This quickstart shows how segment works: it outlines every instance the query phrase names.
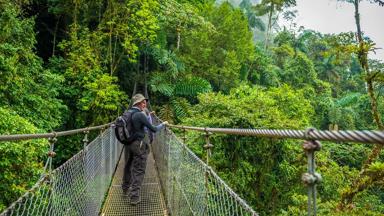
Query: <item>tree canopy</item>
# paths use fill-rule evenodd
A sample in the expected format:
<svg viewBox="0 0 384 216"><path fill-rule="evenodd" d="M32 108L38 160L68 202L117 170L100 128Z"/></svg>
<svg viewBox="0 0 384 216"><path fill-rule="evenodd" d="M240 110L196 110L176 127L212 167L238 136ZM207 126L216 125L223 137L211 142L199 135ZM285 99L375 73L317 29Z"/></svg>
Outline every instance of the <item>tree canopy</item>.
<svg viewBox="0 0 384 216"><path fill-rule="evenodd" d="M293 0L264 0L257 4L253 1L171 0L100 0L94 1L70 0L1 0L0 5L0 113L0 134L37 133L68 130L111 122L128 107L132 94L141 93L150 98L150 106L161 119L177 124L208 127L243 128L297 129L312 127L323 130L381 130L384 117L384 61L369 59L368 53L376 49L375 44L364 32L359 13L359 0L345 1L354 5L355 13L349 16L356 22L356 32L345 32L338 34L325 34L309 29L280 27L276 19L281 16L290 21L297 14L290 10L297 2ZM298 141L223 135L212 135L214 148L210 165L234 190L262 215L306 215L306 193L299 178L305 170L305 157ZM324 215L384 215L383 160L382 146L371 146L360 144L325 142L317 157L318 169L325 179L319 186L319 214ZM0 142L0 212L35 183L46 159L47 142L42 139L16 142ZM81 136L59 138L56 148L55 166L59 166L82 148ZM193 132L187 132L187 146L204 159L202 136ZM383 7L383 0L369 1L376 7Z"/></svg>

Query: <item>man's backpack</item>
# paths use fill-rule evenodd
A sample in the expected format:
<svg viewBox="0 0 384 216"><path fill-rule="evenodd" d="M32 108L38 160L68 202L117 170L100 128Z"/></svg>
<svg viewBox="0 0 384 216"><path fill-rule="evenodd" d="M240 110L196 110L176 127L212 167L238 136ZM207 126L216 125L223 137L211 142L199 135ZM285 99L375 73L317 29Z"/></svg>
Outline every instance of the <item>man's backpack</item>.
<svg viewBox="0 0 384 216"><path fill-rule="evenodd" d="M132 117L134 114L135 113L140 111L127 110L129 111L125 111L122 116L119 116L115 121L115 133L116 137L121 144L127 145L134 141L133 127L132 122Z"/></svg>

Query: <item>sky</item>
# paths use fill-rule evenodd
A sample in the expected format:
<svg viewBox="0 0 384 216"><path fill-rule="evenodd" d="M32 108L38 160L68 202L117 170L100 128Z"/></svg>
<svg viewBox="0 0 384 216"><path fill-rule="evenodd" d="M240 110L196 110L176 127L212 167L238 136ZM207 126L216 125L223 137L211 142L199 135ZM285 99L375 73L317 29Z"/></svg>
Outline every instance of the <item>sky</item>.
<svg viewBox="0 0 384 216"><path fill-rule="evenodd" d="M297 5L294 9L298 10L298 15L294 21L299 26L303 26L307 29L310 29L318 31L322 33L336 33L352 31L356 33L356 28L354 16L354 9L353 4L342 2L335 0L297 0ZM360 5L361 27L365 34L371 38L376 43L376 47L380 47L381 49L376 51L376 54L372 53L369 56L370 58L377 59L384 61L384 8L376 4L369 3L369 0L363 0Z"/></svg>

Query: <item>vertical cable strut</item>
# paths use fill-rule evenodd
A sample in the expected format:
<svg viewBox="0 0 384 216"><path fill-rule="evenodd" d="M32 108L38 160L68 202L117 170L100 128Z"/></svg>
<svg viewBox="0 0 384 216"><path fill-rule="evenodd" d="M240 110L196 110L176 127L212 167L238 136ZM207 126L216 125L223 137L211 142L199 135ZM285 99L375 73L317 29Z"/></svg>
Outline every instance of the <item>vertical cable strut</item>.
<svg viewBox="0 0 384 216"><path fill-rule="evenodd" d="M213 133L206 131L204 132L206 132L204 136L205 136L205 142L204 149L205 149L207 154L206 163L207 166L205 168L205 181L206 197L205 195L206 201L206 207L204 216L205 215L209 215L209 175L210 175L208 167L209 167L209 158L211 154L211 148L214 146L210 143L209 136Z"/></svg>
<svg viewBox="0 0 384 216"><path fill-rule="evenodd" d="M54 136L49 138L48 139L48 140L50 144L50 148L47 154L48 158L45 165L43 175L46 175L46 178L50 178L51 177L52 169L52 158L55 157L56 153L54 151L54 145L57 141L57 133L55 132L53 132ZM47 170L48 168L48 172Z"/></svg>
<svg viewBox="0 0 384 216"><path fill-rule="evenodd" d="M311 140L309 137L309 133L310 133L315 129L311 128L307 130L306 129L305 136L308 138L304 142L302 146L307 156L307 163L308 167L307 168L307 173L302 174L302 180L304 184L308 187L308 216L312 215L316 216L317 212L316 203L316 184L321 183L322 179L321 175L315 171L316 166L315 161L315 151L319 151L321 148L321 144L319 141L315 140Z"/></svg>
<svg viewBox="0 0 384 216"><path fill-rule="evenodd" d="M210 143L209 136L213 134L212 133L207 131L206 130L205 136L205 140L206 144L204 146L205 151L206 149L207 157L206 159L206 163L209 167L209 158L211 155L211 148L213 148L213 145Z"/></svg>
<svg viewBox="0 0 384 216"><path fill-rule="evenodd" d="M82 140L83 142L83 148L85 152L85 150L89 140L88 139L89 130L86 130L82 133L84 133L84 139Z"/></svg>
<svg viewBox="0 0 384 216"><path fill-rule="evenodd" d="M183 143L186 144L186 130L183 126L182 130L183 128Z"/></svg>

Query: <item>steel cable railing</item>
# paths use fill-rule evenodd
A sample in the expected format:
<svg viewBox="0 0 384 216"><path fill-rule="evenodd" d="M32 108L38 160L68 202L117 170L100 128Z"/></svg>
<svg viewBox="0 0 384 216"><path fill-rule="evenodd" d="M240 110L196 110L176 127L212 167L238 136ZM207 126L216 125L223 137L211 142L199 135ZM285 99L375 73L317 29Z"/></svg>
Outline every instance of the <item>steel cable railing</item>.
<svg viewBox="0 0 384 216"><path fill-rule="evenodd" d="M23 215L34 215L98 215L100 211L106 192L107 192L123 146L116 139L111 127L101 133L92 142L87 145L85 144L83 149L59 167L42 175L41 179L27 192L15 202L8 207L0 216ZM90 130L103 129L110 124L100 126L70 131L56 133L29 135L21 135L2 136L0 140L11 140L36 138L47 137L54 137L68 135L82 132L86 132Z"/></svg>
<svg viewBox="0 0 384 216"><path fill-rule="evenodd" d="M170 127L188 130L194 130L204 132L222 133L226 134L241 135L257 136L261 137L282 138L302 139L307 140L333 141L352 142L369 143L384 144L384 131L366 131L368 130L360 131L324 131L312 129L306 130L295 130L261 129L246 129L224 128L214 128L196 127L186 126L170 125Z"/></svg>

